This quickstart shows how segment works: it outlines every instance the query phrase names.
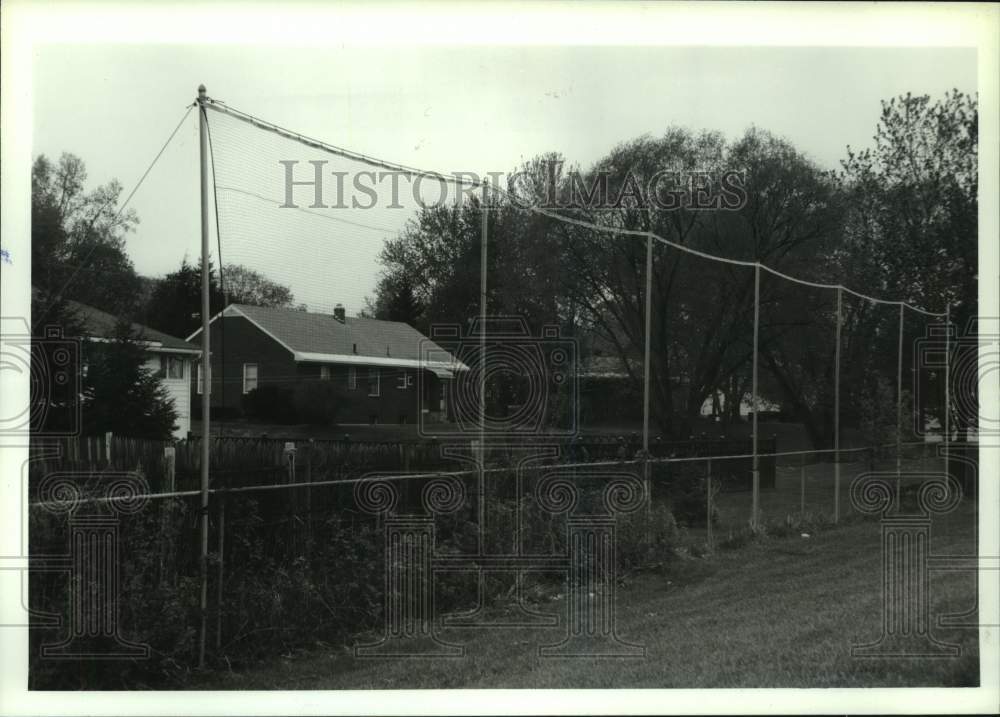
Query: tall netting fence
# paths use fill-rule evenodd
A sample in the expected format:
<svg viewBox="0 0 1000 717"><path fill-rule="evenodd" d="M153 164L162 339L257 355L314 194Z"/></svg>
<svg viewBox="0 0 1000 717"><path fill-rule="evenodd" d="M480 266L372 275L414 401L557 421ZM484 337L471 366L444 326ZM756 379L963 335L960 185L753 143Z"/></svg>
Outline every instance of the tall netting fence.
<svg viewBox="0 0 1000 717"><path fill-rule="evenodd" d="M419 251L433 276L464 275L448 289L461 295L426 297L420 328L431 339L402 349L386 344L386 357L422 360L462 368L433 375L392 365L362 371L364 384L419 382L418 392L435 395L435 410L406 415L371 408L359 421L379 424L416 422L419 434L470 448L501 439L554 449L561 461L647 459L639 472L652 499L674 505L690 524L708 529L708 514L722 530L805 514L836 520L849 510L848 485L860 472L930 470L935 440L943 436L944 377L917 359L919 341L944 317L823 282L809 259L777 271L746 258L720 257L705 238L693 232L685 245L664 238L664 220L649 213L542 207L540 186L524 191L392 165L311 140L216 104L210 118L222 261L241 264L292 287L307 314L359 313L373 284L385 242L407 232L412 241L393 244L390 252ZM290 385L329 370L301 361L285 379ZM246 383L240 366L226 364L220 378L222 387ZM359 379L332 370L347 389ZM705 510L684 510L678 506L700 500ZM299 333L323 333L304 320ZM324 340L316 334L306 344L322 350ZM351 352L370 353L372 347L352 343Z"/></svg>
<svg viewBox="0 0 1000 717"><path fill-rule="evenodd" d="M675 241L685 222L653 212L546 207L544 186L508 187L401 167L310 139L207 100L214 226L210 385L195 381L194 416L210 423L208 546L195 542L201 438L181 442L171 504L121 519L120 530L146 546L158 525L177 538L174 551L157 551L134 585L166 585L171 603L142 602L143 611L170 610L183 632L184 653L231 658L267 634L290 643L309 634L316 613L329 640L410 614L391 630L428 638L428 615L406 612L434 601L454 624L476 626L493 595L515 596L517 619L537 620L538 584L593 580L607 587L615 560L573 551L615 539L620 569L655 562L690 536L709 548L768 527L838 521L852 514L849 484L864 472L895 476L900 496L918 475L944 470L939 448L947 444L949 351L940 349L946 317L823 282L814 260L775 269L757 262L751 241L733 259L713 244L712 225ZM420 573L398 574L400 545L421 546ZM418 268L409 286L381 268L394 263ZM210 415L196 408L208 390ZM171 634L150 635L159 650ZM128 465L145 466L145 457L128 455ZM87 474L114 467L110 458Z"/></svg>
<svg viewBox="0 0 1000 717"><path fill-rule="evenodd" d="M838 290L794 280L784 275L761 269L759 275L757 365L757 429L759 434L776 436L775 481L771 491L762 491L761 520L785 519L790 515L818 515L831 518L836 517L843 481L847 478L837 461L842 437L838 431L838 377Z"/></svg>

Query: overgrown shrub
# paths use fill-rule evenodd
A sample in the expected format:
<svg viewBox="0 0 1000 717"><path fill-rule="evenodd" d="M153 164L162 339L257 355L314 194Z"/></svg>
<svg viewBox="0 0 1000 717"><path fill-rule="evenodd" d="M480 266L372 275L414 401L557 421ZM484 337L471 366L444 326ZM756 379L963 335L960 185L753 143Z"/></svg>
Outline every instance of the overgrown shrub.
<svg viewBox="0 0 1000 717"><path fill-rule="evenodd" d="M225 499L225 562L220 566L218 553L219 501L213 502L210 530L207 654L210 666L242 666L302 646L376 640L383 629L387 585L383 528L372 516L351 512L338 497L325 514L314 496L312 516L287 493L232 494ZM182 687L188 685L197 664L200 616L199 521L196 501L155 501L133 515L122 516L119 607L122 637L152 647L148 660L89 660L70 670L65 661L39 660L37 646L66 634L66 628L33 630L32 687L40 689L115 689L141 687ZM529 493L520 497L492 496L484 534L480 536L473 494L457 512L436 516L436 552L476 554L481 540L487 551L563 557L569 551L567 514L551 514ZM615 570L619 576L643 564L659 563L676 546L682 534L668 508L660 503L647 511L644 506L615 518L617 545ZM518 585L516 573L485 572L482 592L475 572L437 574L433 580L437 613L484 607L514 599ZM32 547L53 555L67 550L67 517L40 513L32 515ZM32 583L31 603L34 608L65 615L69 604L69 581L50 576ZM536 598L565 590L565 572L533 574L519 584ZM599 514L604 503L602 487L595 483L582 488L574 512ZM218 578L222 567L221 594Z"/></svg>
<svg viewBox="0 0 1000 717"><path fill-rule="evenodd" d="M292 388L273 384L264 384L249 392L242 397L243 412L246 416L262 422L284 424L294 424L299 422L294 392Z"/></svg>
<svg viewBox="0 0 1000 717"><path fill-rule="evenodd" d="M334 423L344 400L344 395L340 388L331 381L321 380L298 382L293 391L293 405L299 421L315 425L329 425Z"/></svg>

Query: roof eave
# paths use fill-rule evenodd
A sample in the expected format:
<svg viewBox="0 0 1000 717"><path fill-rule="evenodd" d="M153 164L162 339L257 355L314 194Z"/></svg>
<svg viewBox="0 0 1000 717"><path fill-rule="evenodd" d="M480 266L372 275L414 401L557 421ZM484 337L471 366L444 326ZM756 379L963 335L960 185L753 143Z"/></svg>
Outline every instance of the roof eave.
<svg viewBox="0 0 1000 717"><path fill-rule="evenodd" d="M298 351L293 353L295 361L306 363L323 363L363 365L376 367L381 366L401 368L409 368L430 370L435 368L456 371L466 371L470 368L462 362L429 361L417 359L407 359L347 354L333 354L314 352L302 352Z"/></svg>

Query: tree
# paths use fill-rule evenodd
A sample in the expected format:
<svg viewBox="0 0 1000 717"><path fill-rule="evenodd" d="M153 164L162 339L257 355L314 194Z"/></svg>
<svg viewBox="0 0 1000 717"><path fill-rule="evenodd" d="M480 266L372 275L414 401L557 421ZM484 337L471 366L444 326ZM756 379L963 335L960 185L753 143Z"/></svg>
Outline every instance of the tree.
<svg viewBox="0 0 1000 717"><path fill-rule="evenodd" d="M123 188L115 179L89 192L84 190L87 174L83 161L74 155L64 152L55 165L44 154L37 157L32 168L32 284L36 291L33 324L52 323L63 300L74 299L118 315L127 315L135 310L141 282L124 248L124 237L139 221L133 210L115 212Z"/></svg>
<svg viewBox="0 0 1000 717"><path fill-rule="evenodd" d="M596 165L590 174L591 187L601 171L607 175L609 195L620 196L633 177L646 187L659 172L673 171L691 175L705 171L716 178L729 169L746 171L746 203L737 208L699 208L683 204L669 211L635 201L619 202L609 210L579 212L594 224L639 232L653 232L666 240L704 253L745 261L759 261L795 274L823 255L838 230L838 213L831 181L787 142L754 128L730 146L716 133L694 133L674 127L658 139L646 137L621 145ZM703 258L656 242L653 246L653 274L651 304L651 413L665 434L686 436L705 401L719 390L727 390L737 411L752 358L754 268ZM563 235L566 291L581 309L585 323L615 347L634 384L642 387L642 350L645 344L646 240L641 236L624 236L564 225L555 229ZM765 334L762 349L777 353L783 333L775 330ZM791 287L772 286L769 304L779 306ZM775 360L771 367L777 372L792 367L788 360Z"/></svg>
<svg viewBox="0 0 1000 717"><path fill-rule="evenodd" d="M202 292L201 263L191 265L185 256L178 270L170 273L157 282L150 295L149 302L145 310L145 323L151 327L178 337L186 337L201 326L201 296ZM223 295L218 286L215 272L210 262L209 269L209 278L210 312L212 316L223 308Z"/></svg>
<svg viewBox="0 0 1000 717"><path fill-rule="evenodd" d="M382 277L379 283L376 300L367 300L366 314L372 318L384 320L401 322L414 326L423 324L424 308L418 300L412 282L404 275L397 277Z"/></svg>
<svg viewBox="0 0 1000 717"><path fill-rule="evenodd" d="M229 302L256 306L282 308L295 308L295 303L294 295L289 288L271 280L262 274L242 265L234 264L226 264L222 271L222 288Z"/></svg>
<svg viewBox="0 0 1000 717"><path fill-rule="evenodd" d="M143 335L133 332L128 321L121 321L116 328L115 338L110 342L88 344L84 379L83 410L83 430L87 433L102 434L107 432L134 437L157 439L169 439L176 425L177 413L170 398L157 375L146 366L146 354L142 346Z"/></svg>
<svg viewBox="0 0 1000 717"><path fill-rule="evenodd" d="M374 299L369 301L368 313L380 318L405 321L429 336L435 324L461 324L471 330L481 313L480 276L483 210L479 196L459 206L424 207L397 238L388 241L379 257L383 268ZM543 326L565 323L566 309L559 297L559 252L553 236L543 228L553 221L521 210L505 197L494 195L487 210L487 317L516 317L524 321L533 336L539 336ZM506 370L491 373L487 388L487 409L489 416L506 416L508 407L522 401L525 376ZM542 165L534 162L525 168L541 179ZM459 380L473 380L470 374L463 374Z"/></svg>
<svg viewBox="0 0 1000 717"><path fill-rule="evenodd" d="M933 311L942 311L950 304L952 323L964 332L978 313L978 98L954 90L933 103L929 96L906 95L884 101L872 148L856 152L849 147L839 178L851 206L843 250L838 257L841 272L877 291ZM968 391L962 402L972 410L954 414L952 421L962 436L977 413L976 381L955 388ZM977 350L968 342L958 343L953 361L968 360L963 352ZM895 351L889 350L886 357L895 357ZM895 366L883 369L895 373Z"/></svg>
<svg viewBox="0 0 1000 717"><path fill-rule="evenodd" d="M144 314L145 324L169 334L181 337L188 336L201 326L201 260L196 264L190 264L186 256L177 270L160 279L152 280L153 287L148 293ZM243 265L229 264L224 267L222 274L223 281L220 288L217 274L210 261L209 274L210 314L214 315L224 308L224 303L284 308L304 309L303 305L297 305L290 289Z"/></svg>

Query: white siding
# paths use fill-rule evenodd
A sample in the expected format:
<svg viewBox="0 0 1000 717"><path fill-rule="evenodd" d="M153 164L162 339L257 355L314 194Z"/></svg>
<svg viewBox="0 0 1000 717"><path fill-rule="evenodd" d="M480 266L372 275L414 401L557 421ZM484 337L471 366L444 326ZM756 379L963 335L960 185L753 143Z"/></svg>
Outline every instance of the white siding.
<svg viewBox="0 0 1000 717"><path fill-rule="evenodd" d="M183 378L177 379L161 378L162 383L168 395L173 401L177 416L176 424L177 428L174 433L175 438L185 438L191 427L190 399L192 362L189 357L183 356ZM155 373L160 370L160 354L150 354L145 365Z"/></svg>

